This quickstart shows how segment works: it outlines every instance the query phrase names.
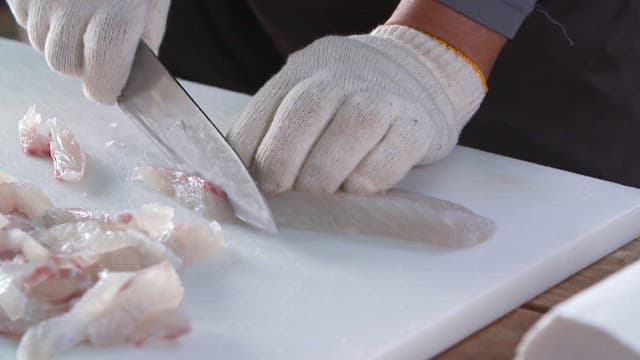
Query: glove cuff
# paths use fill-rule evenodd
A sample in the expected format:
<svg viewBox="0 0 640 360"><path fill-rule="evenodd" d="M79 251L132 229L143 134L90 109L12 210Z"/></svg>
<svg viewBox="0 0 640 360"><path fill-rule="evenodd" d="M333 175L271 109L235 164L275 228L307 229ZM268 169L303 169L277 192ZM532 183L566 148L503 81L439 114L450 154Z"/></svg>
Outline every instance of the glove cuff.
<svg viewBox="0 0 640 360"><path fill-rule="evenodd" d="M445 42L441 40L408 27L400 25L382 25L373 30L371 35L391 39L408 46L419 55L425 65L431 69L433 74L438 78L454 107L457 114L457 120L460 127L464 126L478 108L486 92L486 84L483 74L469 58Z"/></svg>

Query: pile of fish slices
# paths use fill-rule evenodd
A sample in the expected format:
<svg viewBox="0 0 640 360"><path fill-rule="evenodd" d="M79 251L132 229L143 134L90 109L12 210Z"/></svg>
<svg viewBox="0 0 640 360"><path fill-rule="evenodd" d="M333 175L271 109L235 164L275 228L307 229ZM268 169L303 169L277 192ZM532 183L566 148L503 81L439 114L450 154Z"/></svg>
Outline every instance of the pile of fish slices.
<svg viewBox="0 0 640 360"><path fill-rule="evenodd" d="M45 193L35 186L19 183L13 178L0 172L0 332L7 335L21 336L17 358L21 360L39 360L48 359L86 340L97 347L129 342L139 345L151 337L176 338L190 331L189 321L181 307L184 291L177 272L187 266L211 256L222 243L221 227L214 222L207 225L185 224L174 226L172 222L173 209L155 204L146 205L135 211L117 214L109 214L81 209L63 209L54 207Z"/></svg>

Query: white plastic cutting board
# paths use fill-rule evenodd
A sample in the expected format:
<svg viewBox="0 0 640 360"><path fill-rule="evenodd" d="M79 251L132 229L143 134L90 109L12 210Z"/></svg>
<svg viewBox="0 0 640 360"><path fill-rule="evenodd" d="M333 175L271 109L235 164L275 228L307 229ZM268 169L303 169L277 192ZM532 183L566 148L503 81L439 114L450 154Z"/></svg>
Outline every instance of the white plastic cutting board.
<svg viewBox="0 0 640 360"><path fill-rule="evenodd" d="M187 310L193 321L193 332L176 343L159 342L140 349L128 346L98 351L84 346L60 357L66 359L317 359L427 358L439 352L537 294L640 234L640 190L626 187L491 154L460 147L444 161L429 168L414 169L400 186L457 202L496 221L499 231L487 242L471 249L449 250L411 242L365 237L341 237L285 230L273 237L238 227L225 227L227 246L216 258L184 273ZM125 210L151 201L171 203L127 179L136 165L164 164L158 153L117 108L94 105L83 98L79 81L49 72L43 59L27 46L2 40L0 44L0 170L42 186L59 206L80 206L108 210ZM26 157L17 148L16 123L34 102L45 116L55 116L74 131L88 156L87 180L77 186L55 182L49 162ZM211 118L226 128L237 117L248 97L219 89L188 83L187 88ZM0 359L12 358L16 343L0 339ZM180 220L203 221L186 211L178 210Z"/></svg>

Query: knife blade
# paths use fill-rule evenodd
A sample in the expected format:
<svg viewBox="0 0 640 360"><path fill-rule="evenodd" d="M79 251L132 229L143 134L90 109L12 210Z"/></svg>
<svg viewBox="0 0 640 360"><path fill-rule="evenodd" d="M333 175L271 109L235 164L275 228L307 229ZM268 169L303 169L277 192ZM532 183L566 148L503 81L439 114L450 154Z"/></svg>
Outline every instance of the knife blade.
<svg viewBox="0 0 640 360"><path fill-rule="evenodd" d="M196 173L225 191L236 216L243 221L258 228L271 232L278 232L269 206L259 188L242 161L223 135L176 80L169 73L145 43L140 41L127 83L117 101L119 106L159 148L166 157L181 170Z"/></svg>

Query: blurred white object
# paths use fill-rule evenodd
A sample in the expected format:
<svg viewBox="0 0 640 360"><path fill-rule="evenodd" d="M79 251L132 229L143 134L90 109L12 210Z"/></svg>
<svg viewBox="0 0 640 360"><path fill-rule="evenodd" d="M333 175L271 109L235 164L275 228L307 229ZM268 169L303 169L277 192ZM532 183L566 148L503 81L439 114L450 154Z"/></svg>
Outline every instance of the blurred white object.
<svg viewBox="0 0 640 360"><path fill-rule="evenodd" d="M535 324L524 337L517 349L516 360L577 359L583 360L610 359L622 360L629 359L640 359L640 261L635 263L555 307Z"/></svg>
<svg viewBox="0 0 640 360"><path fill-rule="evenodd" d="M153 50L157 52L164 34L170 0L28 0L7 0L12 12L18 23L27 30L29 40L35 49L44 54L49 66L56 71L81 78L86 96L94 101L105 104L113 104L126 82L138 43L142 38Z"/></svg>

